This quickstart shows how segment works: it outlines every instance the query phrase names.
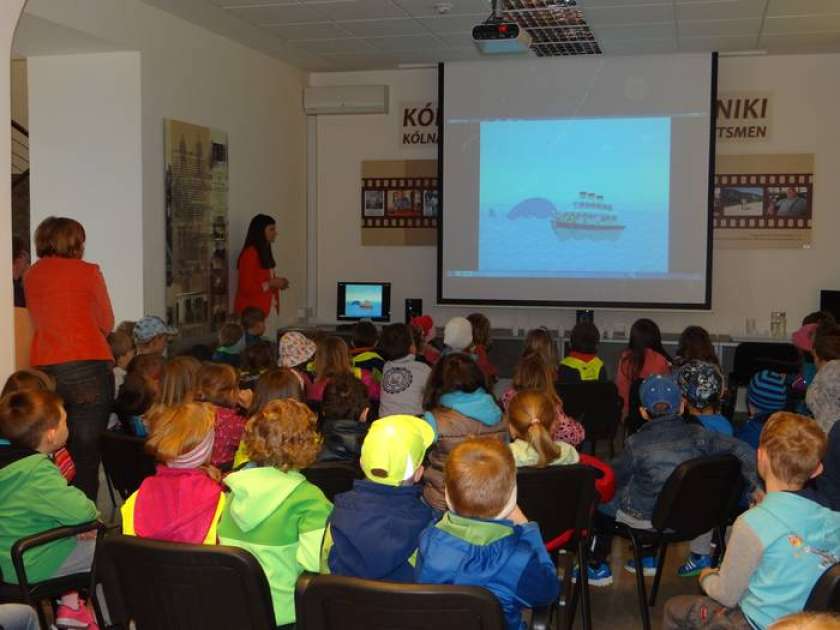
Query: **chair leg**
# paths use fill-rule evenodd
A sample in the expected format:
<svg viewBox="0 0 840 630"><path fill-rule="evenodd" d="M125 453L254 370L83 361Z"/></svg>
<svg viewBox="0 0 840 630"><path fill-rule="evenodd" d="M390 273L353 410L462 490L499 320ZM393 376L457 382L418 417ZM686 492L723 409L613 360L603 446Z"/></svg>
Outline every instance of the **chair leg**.
<svg viewBox="0 0 840 630"><path fill-rule="evenodd" d="M588 580L588 573L587 569L588 565L587 541L582 539L578 543L578 561L581 568L580 573L579 585L581 594L581 610L583 630L591 630L591 617L590 596Z"/></svg>
<svg viewBox="0 0 840 630"><path fill-rule="evenodd" d="M657 595L661 577L665 562L667 547L667 542L661 541L658 547L656 572L652 586L649 602L650 607L654 607Z"/></svg>
<svg viewBox="0 0 840 630"><path fill-rule="evenodd" d="M636 569L635 573L638 599L642 620L643 630L650 630L651 626L646 593L644 577L642 566L642 551L640 543L630 527L628 530L632 546Z"/></svg>

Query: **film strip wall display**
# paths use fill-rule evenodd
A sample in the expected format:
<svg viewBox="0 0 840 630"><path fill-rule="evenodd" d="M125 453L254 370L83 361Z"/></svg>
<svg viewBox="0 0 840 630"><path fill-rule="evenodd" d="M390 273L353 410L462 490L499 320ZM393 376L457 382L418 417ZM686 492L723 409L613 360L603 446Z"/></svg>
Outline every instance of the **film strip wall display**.
<svg viewBox="0 0 840 630"><path fill-rule="evenodd" d="M438 223L438 178L429 176L419 177L366 177L362 176L361 215L363 228L436 228Z"/></svg>
<svg viewBox="0 0 840 630"><path fill-rule="evenodd" d="M714 205L714 227L720 229L753 230L808 230L812 228L813 175L808 173L775 174L720 174L715 176Z"/></svg>

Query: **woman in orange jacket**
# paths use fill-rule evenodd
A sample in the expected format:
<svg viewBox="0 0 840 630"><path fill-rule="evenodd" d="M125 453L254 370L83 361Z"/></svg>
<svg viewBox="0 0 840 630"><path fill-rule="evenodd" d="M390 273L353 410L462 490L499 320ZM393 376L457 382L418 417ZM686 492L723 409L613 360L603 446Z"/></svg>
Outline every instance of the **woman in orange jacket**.
<svg viewBox="0 0 840 630"><path fill-rule="evenodd" d="M251 220L242 250L237 263L238 273L238 284L234 307L238 314L248 307L257 307L268 317L273 300L279 312L279 291L288 288L289 284L287 278L274 276L275 263L271 248L277 233L275 220L270 216L258 214Z"/></svg>

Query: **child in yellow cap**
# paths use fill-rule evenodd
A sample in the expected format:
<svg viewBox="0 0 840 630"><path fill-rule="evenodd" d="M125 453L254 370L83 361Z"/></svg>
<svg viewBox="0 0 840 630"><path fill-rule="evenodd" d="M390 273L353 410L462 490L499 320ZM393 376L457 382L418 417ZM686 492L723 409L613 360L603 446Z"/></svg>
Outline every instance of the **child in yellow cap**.
<svg viewBox="0 0 840 630"><path fill-rule="evenodd" d="M372 579L405 582L414 582L414 562L420 533L433 521L433 511L421 500L422 486L418 484L424 472L422 463L427 449L434 440L434 432L430 425L417 417L406 415L395 415L379 419L372 424L362 445L360 463L367 479L356 480L352 490L335 497L334 509L325 536L321 559L321 572Z"/></svg>

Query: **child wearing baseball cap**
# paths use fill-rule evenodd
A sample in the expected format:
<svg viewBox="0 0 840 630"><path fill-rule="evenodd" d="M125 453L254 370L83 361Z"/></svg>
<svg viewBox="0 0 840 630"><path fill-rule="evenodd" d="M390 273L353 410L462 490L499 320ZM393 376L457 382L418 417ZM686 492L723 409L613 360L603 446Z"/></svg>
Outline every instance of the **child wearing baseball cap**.
<svg viewBox="0 0 840 630"><path fill-rule="evenodd" d="M719 368L715 364L694 359L688 361L680 366L676 375L678 385L686 402L687 411L696 418L706 429L726 435L733 436L733 429L729 420L719 413L721 395L723 388L723 379Z"/></svg>
<svg viewBox="0 0 840 630"><path fill-rule="evenodd" d="M653 375L643 381L639 389L641 405L639 410L644 423L638 432L628 437L623 452L610 463L615 472L618 487L613 501L600 505L596 514L596 543L589 569L589 581L592 586L605 586L612 583L612 576L606 561L611 545L611 532L614 520L635 528L648 529L652 527L651 521L658 496L669 476L681 463L698 457L722 454L734 454L741 462L742 473L752 489L757 485L754 450L743 442L731 437L708 431L699 424L686 422L682 416L685 404L678 384L669 376ZM645 555L642 560L642 570L647 577L655 574L656 563L653 555ZM637 569L634 561L630 560L624 567L633 574Z"/></svg>
<svg viewBox="0 0 840 630"><path fill-rule="evenodd" d="M394 415L379 419L372 424L362 446L360 463L366 478L355 481L352 491L336 495L334 509L325 535L321 558L321 572L371 579L404 582L414 582L414 567L419 534L433 521L433 511L421 500L422 486L418 484L424 472L422 463L427 449L434 440L434 432L430 425L417 417L406 415Z"/></svg>
<svg viewBox="0 0 840 630"><path fill-rule="evenodd" d="M489 438L473 438L460 443L450 453L445 466L446 500L449 510L436 525L425 530L421 535L417 557L416 578L419 583L476 585L486 588L498 599L504 613L508 630L518 630L525 627L521 610L550 604L557 598L560 589L556 569L546 550L537 523L529 522L517 505L516 465L510 449L500 441Z"/></svg>

